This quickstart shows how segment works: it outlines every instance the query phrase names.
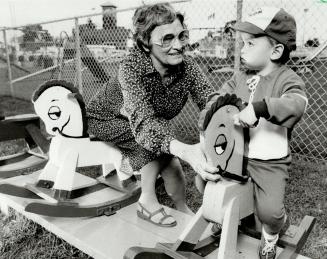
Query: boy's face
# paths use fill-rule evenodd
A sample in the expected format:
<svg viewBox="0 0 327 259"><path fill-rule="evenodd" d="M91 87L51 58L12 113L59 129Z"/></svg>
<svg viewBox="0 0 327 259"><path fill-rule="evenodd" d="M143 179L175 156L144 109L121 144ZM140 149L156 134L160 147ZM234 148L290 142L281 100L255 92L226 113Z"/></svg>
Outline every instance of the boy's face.
<svg viewBox="0 0 327 259"><path fill-rule="evenodd" d="M271 56L273 52L274 48L266 36L256 37L250 33L241 32L241 37L243 42L243 46L241 50L241 61L245 64L247 68L254 70L261 70L265 68L269 64Z"/></svg>

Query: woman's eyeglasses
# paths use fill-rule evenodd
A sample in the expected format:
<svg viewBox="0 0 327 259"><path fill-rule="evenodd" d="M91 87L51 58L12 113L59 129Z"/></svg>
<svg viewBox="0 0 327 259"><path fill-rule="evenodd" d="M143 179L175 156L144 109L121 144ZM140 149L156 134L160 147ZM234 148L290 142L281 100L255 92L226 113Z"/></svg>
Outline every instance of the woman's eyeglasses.
<svg viewBox="0 0 327 259"><path fill-rule="evenodd" d="M176 40L177 38L183 45L188 43L189 37L189 31L185 29L186 30L181 31L178 35L171 34L167 34L162 37L160 42L153 42L153 43L162 47L163 48L167 48L172 46Z"/></svg>

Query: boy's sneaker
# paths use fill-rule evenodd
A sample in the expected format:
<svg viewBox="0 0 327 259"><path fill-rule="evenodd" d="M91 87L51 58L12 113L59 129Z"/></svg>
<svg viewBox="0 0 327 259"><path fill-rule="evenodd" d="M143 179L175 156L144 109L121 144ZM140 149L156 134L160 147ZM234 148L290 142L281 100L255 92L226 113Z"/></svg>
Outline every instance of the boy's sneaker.
<svg viewBox="0 0 327 259"><path fill-rule="evenodd" d="M276 246L277 241L271 241L265 240L265 239L262 235L259 249L259 258L262 259L275 259L276 255L277 245Z"/></svg>
<svg viewBox="0 0 327 259"><path fill-rule="evenodd" d="M222 231L222 225L218 223L213 223L211 230L212 234L211 235L215 237L219 237Z"/></svg>

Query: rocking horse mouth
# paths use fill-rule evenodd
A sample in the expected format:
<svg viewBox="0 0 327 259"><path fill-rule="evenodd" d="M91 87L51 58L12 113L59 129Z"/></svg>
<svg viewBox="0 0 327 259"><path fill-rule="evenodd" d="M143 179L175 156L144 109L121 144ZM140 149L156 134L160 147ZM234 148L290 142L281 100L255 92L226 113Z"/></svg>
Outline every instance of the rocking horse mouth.
<svg viewBox="0 0 327 259"><path fill-rule="evenodd" d="M64 137L69 138L85 138L89 137L88 135L76 136L71 136L64 133L63 131L66 126L70 121L70 115L67 121L61 128L61 129L58 127L53 127L52 130L54 132L58 131L59 134Z"/></svg>
<svg viewBox="0 0 327 259"><path fill-rule="evenodd" d="M58 127L53 127L52 130L54 132L58 131L60 134L64 134L63 131L63 130L70 121L70 117L69 115L67 122L61 127L61 131Z"/></svg>
<svg viewBox="0 0 327 259"><path fill-rule="evenodd" d="M235 142L234 140L232 150L229 156L226 160L225 166L224 170L220 165L217 165L218 170L220 171L217 173L224 177L237 181L241 183L243 183L247 182L249 177L246 175L239 175L232 173L231 173L226 170L230 161L231 158L234 151L235 146ZM223 142L222 144L227 145L227 142Z"/></svg>
<svg viewBox="0 0 327 259"><path fill-rule="evenodd" d="M226 168L222 169L219 164L217 167L220 171L226 172L226 170L228 166L230 160L233 154L235 146L235 141L233 141L233 144L232 149L230 153L228 158L227 158L225 163L225 167ZM220 144L224 146L223 151L221 154L226 150L228 142L227 142L226 138L223 138L223 142ZM220 134L219 138L221 136Z"/></svg>
<svg viewBox="0 0 327 259"><path fill-rule="evenodd" d="M71 136L64 133L57 127L54 127L53 129L54 133L56 131L58 131L61 136L68 138L88 138L89 136L90 135L75 136Z"/></svg>

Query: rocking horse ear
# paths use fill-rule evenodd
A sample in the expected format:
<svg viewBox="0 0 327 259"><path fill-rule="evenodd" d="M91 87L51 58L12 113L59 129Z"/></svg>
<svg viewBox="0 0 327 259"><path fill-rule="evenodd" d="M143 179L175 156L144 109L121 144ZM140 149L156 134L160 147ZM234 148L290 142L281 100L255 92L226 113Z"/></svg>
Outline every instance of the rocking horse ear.
<svg viewBox="0 0 327 259"><path fill-rule="evenodd" d="M68 99L76 99L76 97L77 93L68 93L67 95Z"/></svg>

